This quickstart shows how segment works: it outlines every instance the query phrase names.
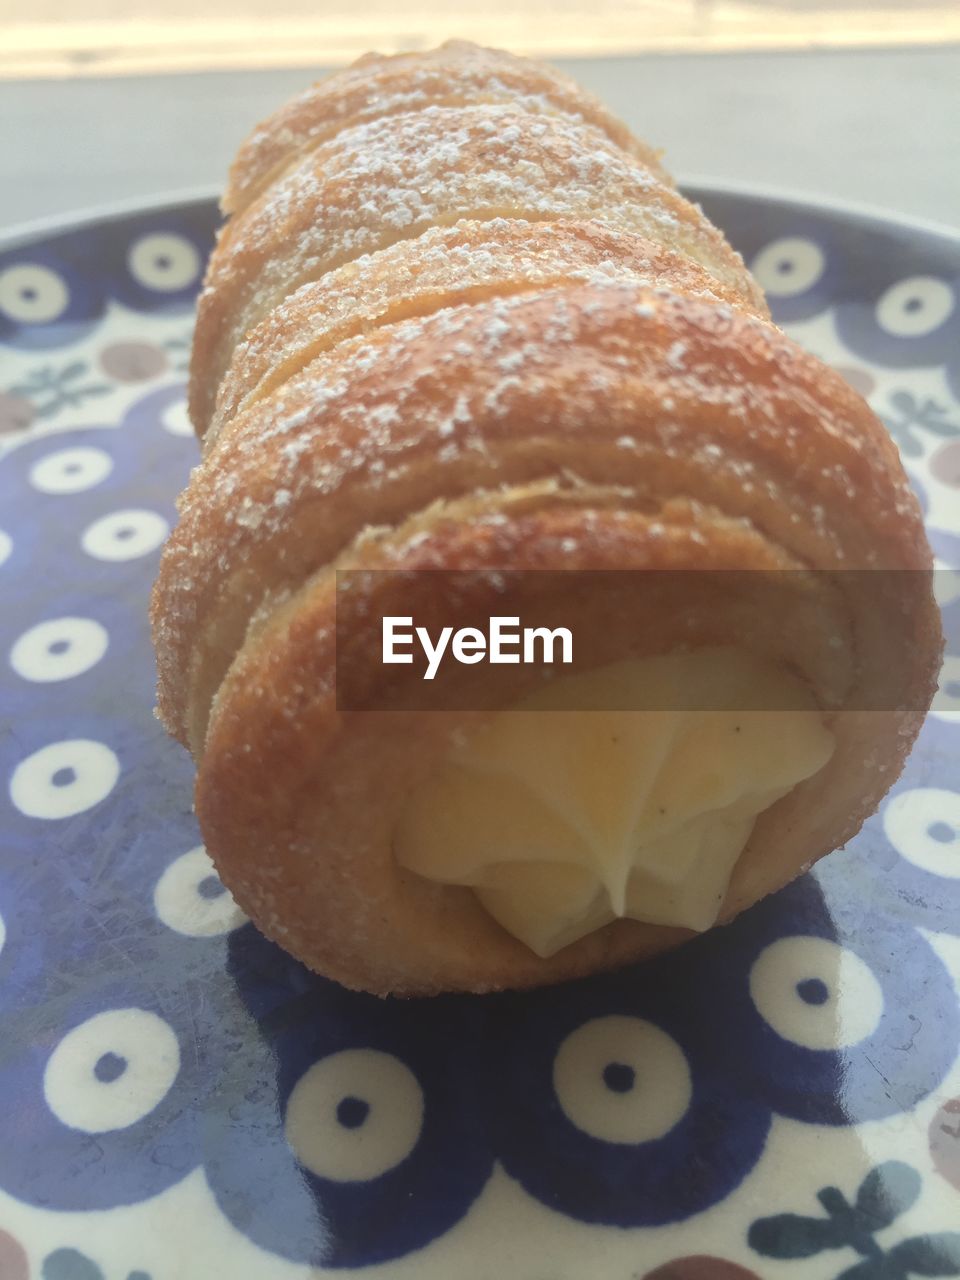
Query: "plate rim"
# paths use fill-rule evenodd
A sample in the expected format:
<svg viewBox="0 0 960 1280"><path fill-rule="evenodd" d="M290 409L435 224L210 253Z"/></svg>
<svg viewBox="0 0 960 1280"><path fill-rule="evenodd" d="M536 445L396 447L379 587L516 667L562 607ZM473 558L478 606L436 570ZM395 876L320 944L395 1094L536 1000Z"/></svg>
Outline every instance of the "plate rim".
<svg viewBox="0 0 960 1280"><path fill-rule="evenodd" d="M749 182L718 180L693 173L676 180L682 193L693 200L726 196L749 200L761 205L785 207L791 206L874 228L916 233L941 241L944 246L960 254L960 230L924 217L886 211L881 207L835 197L808 194L794 189ZM161 193L148 197L131 197L44 218L32 219L0 230L0 254L38 244L56 236L141 215L181 210L187 206L205 203L218 204L221 187L205 184Z"/></svg>

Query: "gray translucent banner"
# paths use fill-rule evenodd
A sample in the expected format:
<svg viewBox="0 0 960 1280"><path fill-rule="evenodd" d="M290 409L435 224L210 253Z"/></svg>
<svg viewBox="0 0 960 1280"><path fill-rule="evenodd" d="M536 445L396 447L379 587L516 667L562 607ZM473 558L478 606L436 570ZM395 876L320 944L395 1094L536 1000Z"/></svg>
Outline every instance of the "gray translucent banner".
<svg viewBox="0 0 960 1280"><path fill-rule="evenodd" d="M949 637L944 686L934 707L948 713L960 710L960 669L951 679L951 651L960 653L960 576L951 571L860 570L840 571L693 570L551 571L339 570L335 577L337 707L343 711L427 710L474 711L515 705L552 682L639 659L707 650L727 650L757 667L757 680L708 678L692 664L696 678L684 679L685 662L656 663L639 677L576 683L575 706L584 710L808 709L812 695L817 706L831 710L886 711L913 708L929 699L942 618ZM796 678L784 682L770 676L779 670Z"/></svg>

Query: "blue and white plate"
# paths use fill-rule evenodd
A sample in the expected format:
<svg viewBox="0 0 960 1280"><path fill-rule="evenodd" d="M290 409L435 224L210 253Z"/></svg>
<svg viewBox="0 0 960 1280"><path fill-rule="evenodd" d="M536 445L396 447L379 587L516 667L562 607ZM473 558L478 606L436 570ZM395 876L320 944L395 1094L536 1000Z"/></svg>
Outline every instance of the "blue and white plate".
<svg viewBox="0 0 960 1280"><path fill-rule="evenodd" d="M0 1276L5 1280L296 1280L362 1269L369 1277L420 1280L890 1280L960 1273L960 572L938 578L949 636L942 710L931 716L900 783L847 851L735 922L654 963L539 993L397 1002L348 993L306 971L248 925L214 876L191 813L191 764L155 723L146 601L177 496L197 455L183 401L193 302L218 215L206 199L90 221L0 251ZM777 320L867 396L896 438L923 502L940 565L960 570L960 239L912 225L744 193L694 192L743 253L767 291Z"/></svg>

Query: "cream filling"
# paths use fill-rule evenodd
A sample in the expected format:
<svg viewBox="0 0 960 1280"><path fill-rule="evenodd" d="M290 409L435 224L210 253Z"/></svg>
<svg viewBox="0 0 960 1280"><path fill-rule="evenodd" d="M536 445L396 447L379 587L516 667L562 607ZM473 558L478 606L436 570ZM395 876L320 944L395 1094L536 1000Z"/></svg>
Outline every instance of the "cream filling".
<svg viewBox="0 0 960 1280"><path fill-rule="evenodd" d="M757 815L826 764L835 744L812 697L798 678L735 648L715 648L648 658L632 658L586 673L561 678L500 713L452 751L435 774L410 795L395 832L395 853L401 865L433 881L471 887L488 912L506 929L544 958L618 917L703 931L716 921L735 864L749 838Z"/></svg>

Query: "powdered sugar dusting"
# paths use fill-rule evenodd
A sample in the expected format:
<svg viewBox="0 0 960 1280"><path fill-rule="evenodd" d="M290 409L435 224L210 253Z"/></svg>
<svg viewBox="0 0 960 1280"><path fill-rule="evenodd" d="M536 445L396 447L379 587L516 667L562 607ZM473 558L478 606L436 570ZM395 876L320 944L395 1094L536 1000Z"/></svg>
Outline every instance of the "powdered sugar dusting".
<svg viewBox="0 0 960 1280"><path fill-rule="evenodd" d="M591 222L556 222L542 223L496 218L488 222L460 221L449 227L432 228L414 240L405 240L300 287L239 344L219 395L213 435L250 395L261 395L295 372L309 357L365 327L389 321L392 309L428 311L500 289L513 291L551 282L562 284L630 278L652 286L665 280L689 295L717 299L732 296L752 310L750 292L717 283L688 259L630 233ZM491 355L497 326L494 318L489 329L486 355ZM507 373L515 356L508 351L498 357Z"/></svg>
<svg viewBox="0 0 960 1280"><path fill-rule="evenodd" d="M720 235L650 169L622 150L599 129L556 114L538 119L541 130L530 131L531 116L506 105L427 108L354 126L303 159L232 223L214 256L198 314L198 340L208 352L210 387L216 386L238 341L267 313L301 285L347 262L406 238L418 236L431 225L448 225L464 217L488 219L506 215L530 219L589 218L641 234L688 254L719 280L750 288L741 262Z"/></svg>
<svg viewBox="0 0 960 1280"><path fill-rule="evenodd" d="M614 143L632 152L654 169L659 167L655 153L631 136L628 130L606 110L601 102L559 71L512 55L454 41L429 53L369 61L337 73L304 91L251 133L237 157L223 205L231 212L243 207L288 163L350 126L386 116L420 111L430 105L490 103L507 103L537 115L558 114L599 127ZM543 126L537 121L531 126L536 131Z"/></svg>

